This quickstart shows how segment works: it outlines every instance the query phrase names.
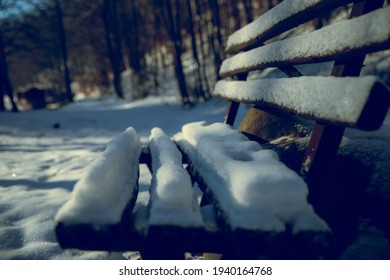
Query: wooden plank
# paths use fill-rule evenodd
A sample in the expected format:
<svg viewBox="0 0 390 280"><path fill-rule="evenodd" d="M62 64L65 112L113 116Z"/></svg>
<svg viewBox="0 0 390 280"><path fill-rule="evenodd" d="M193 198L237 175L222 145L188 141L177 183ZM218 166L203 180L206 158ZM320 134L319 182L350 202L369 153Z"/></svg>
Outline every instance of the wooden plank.
<svg viewBox="0 0 390 280"><path fill-rule="evenodd" d="M112 224L95 225L91 223L72 223L56 222L55 229L56 238L60 246L65 249L71 248L75 248L83 250L125 251L138 251L144 247L145 237L144 232L139 230L136 226L137 216L133 214L133 210L137 208L136 203L136 196L128 204L122 215L121 219L118 223Z"/></svg>
<svg viewBox="0 0 390 280"><path fill-rule="evenodd" d="M390 29L385 27L390 25L390 7L386 7L356 18L340 21L310 33L301 35L272 43L243 53L238 54L223 61L220 71L220 76L225 77L249 71L263 69L269 67L280 67L292 64L317 63L317 62L330 61L343 58L345 59L367 53L382 50L390 47Z"/></svg>
<svg viewBox="0 0 390 280"><path fill-rule="evenodd" d="M342 6L353 1L325 0L303 0L299 1L293 0L286 0L281 3L261 16L251 23L238 30L229 36L226 49L227 53L235 53L259 46L265 41L310 20L315 18L325 12L328 12L337 7Z"/></svg>
<svg viewBox="0 0 390 280"><path fill-rule="evenodd" d="M131 214L134 204L130 203L125 211L121 222L114 224L110 224L97 226L92 224L67 224L60 222L56 224L55 229L56 238L60 246L65 249L74 248L83 250L126 251L137 251L143 248L145 240L143 233L136 230L134 226L134 221L135 217Z"/></svg>
<svg viewBox="0 0 390 280"><path fill-rule="evenodd" d="M55 228L57 239L63 248L78 248L95 250L99 249L104 250L116 250L125 246L126 232L132 233L132 211L136 202L138 191L138 181L139 167L138 160L140 156L142 147L138 136L133 128L128 128L109 142L103 152L99 154L76 184L69 199L60 209L55 218ZM138 240L134 238L129 240Z"/></svg>
<svg viewBox="0 0 390 280"><path fill-rule="evenodd" d="M343 78L325 77L307 77L272 79L262 79L246 81L218 81L213 95L238 102L260 104L288 111L297 115L306 117L315 120L344 126L355 127L366 130L373 130L379 128L382 123L388 109L390 102L390 94L387 87L376 78L372 76L357 78L347 77Z"/></svg>
<svg viewBox="0 0 390 280"><path fill-rule="evenodd" d="M147 165L150 172L152 172L151 159L150 151L148 146L146 146L142 148L142 151L139 160L139 164L145 164ZM182 163L185 164L187 163L186 159L184 156L182 159Z"/></svg>
<svg viewBox="0 0 390 280"><path fill-rule="evenodd" d="M152 168L152 181L150 192L148 223L146 235L147 248L141 253L148 258L158 259L163 258L183 258L186 251L200 246L196 238L204 234L204 229L202 217L199 205L193 192L191 179L189 175L182 165L182 156L175 144L160 128L154 128L151 133L149 147L151 156Z"/></svg>
<svg viewBox="0 0 390 280"><path fill-rule="evenodd" d="M149 226L160 227L168 226L190 228L203 228L203 222L201 218L201 213L192 189L192 182L189 175L182 165L182 156L175 144L160 128L154 128L151 133L150 140L150 149L152 164L152 183L150 191L149 214Z"/></svg>

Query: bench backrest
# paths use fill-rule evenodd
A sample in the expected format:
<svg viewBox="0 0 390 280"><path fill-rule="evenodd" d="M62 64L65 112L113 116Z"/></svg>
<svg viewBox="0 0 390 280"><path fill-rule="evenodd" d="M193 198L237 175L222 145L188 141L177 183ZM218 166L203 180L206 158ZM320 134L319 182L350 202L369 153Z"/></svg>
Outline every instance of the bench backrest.
<svg viewBox="0 0 390 280"><path fill-rule="evenodd" d="M350 127L366 130L378 129L386 116L390 102L389 88L377 78L372 76L359 77L367 53L384 50L390 48L390 7L383 7L384 0L356 1L350 6L349 18L335 22L320 29L295 35L294 28L353 1L322 0L284 0L278 5L231 35L228 40L226 50L231 56L224 60L220 70L221 79L216 85L214 95L230 100L224 122L233 125L238 109L239 103L250 103L255 105L244 119L239 128L250 135L259 136L258 131L263 125L258 113L263 111L285 115L294 115L316 121L310 139L302 164L301 172L309 186L313 200L321 192L321 188L342 139L345 127ZM315 63L328 61L335 61L329 77L305 77L293 65ZM288 77L273 79L246 79L251 71L266 69L277 66ZM285 39L278 39L277 36L289 30L289 36Z"/></svg>

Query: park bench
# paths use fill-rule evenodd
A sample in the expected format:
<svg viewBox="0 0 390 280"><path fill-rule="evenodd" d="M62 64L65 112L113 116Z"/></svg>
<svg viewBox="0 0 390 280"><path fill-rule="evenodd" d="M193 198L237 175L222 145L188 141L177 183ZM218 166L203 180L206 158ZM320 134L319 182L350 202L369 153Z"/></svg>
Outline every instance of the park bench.
<svg viewBox="0 0 390 280"><path fill-rule="evenodd" d="M224 60L220 70L221 79L215 86L214 95L228 100L228 107L224 122L212 124L201 122L187 124L171 139L159 128L152 129L148 146L143 146L133 128L129 128L112 140L76 185L70 199L57 213L55 230L58 241L63 248L115 251L140 251L143 258L183 258L184 252L210 252L223 254L227 258L325 258L331 242L332 229L316 213L312 205L320 205L321 193L326 191L324 183L338 149L346 127L369 131L378 129L386 116L390 101L389 89L375 76L360 76L366 54L388 49L390 45L390 7L383 7L384 1L285 0L263 15L234 33L228 39L226 51L231 56ZM275 114L284 119L294 118L313 121L313 127L300 172L294 172L279 160L276 152L264 148L267 144L262 133L264 112ZM349 3L350 17L313 31L298 35L294 28L329 13ZM152 174L149 200L147 204L137 199L139 164L147 164ZM335 61L330 76L304 76L294 65L315 63ZM286 74L287 78L250 78L254 73L272 67L278 68ZM240 103L253 104L237 130L233 128ZM194 195L194 184L202 191L202 202Z"/></svg>

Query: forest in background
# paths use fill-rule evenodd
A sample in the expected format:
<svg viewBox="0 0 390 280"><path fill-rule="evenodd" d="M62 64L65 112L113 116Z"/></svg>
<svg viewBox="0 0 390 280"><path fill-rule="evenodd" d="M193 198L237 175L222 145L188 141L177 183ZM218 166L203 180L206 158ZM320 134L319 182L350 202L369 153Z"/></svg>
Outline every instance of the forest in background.
<svg viewBox="0 0 390 280"><path fill-rule="evenodd" d="M159 85L164 82L160 74L168 68L174 71L182 103L190 105L200 100L210 99L212 88L218 76L218 70L224 57L224 44L230 34L282 1L278 0L69 0L0 0L0 110L5 111L4 96L8 96L11 102L26 96L29 91L34 97L38 97L38 92L30 89L35 88L43 89L50 93L51 97L64 103L73 102L76 92L82 92L87 96L102 95L112 93L121 98L139 99L151 95L162 95ZM131 96L127 96L123 88L123 80L131 79ZM17 104L12 104L13 111L17 111Z"/></svg>

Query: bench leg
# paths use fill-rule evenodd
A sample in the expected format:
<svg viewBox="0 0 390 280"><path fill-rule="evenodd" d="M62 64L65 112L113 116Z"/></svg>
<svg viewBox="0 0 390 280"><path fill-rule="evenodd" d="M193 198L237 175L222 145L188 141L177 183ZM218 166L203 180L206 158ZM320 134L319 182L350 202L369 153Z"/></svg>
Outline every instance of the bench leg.
<svg viewBox="0 0 390 280"><path fill-rule="evenodd" d="M336 155L344 133L344 128L340 127L328 126L317 123L314 128L303 161L301 172L305 179L309 187L309 199L313 205L317 205L321 201L322 193L325 192L324 187L325 180L329 172L330 167Z"/></svg>
<svg viewBox="0 0 390 280"><path fill-rule="evenodd" d="M232 126L234 125L234 122L237 115L240 103L238 102L230 101L228 105L227 111L226 112L224 122L225 123Z"/></svg>

